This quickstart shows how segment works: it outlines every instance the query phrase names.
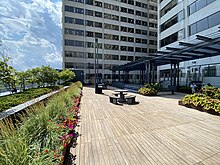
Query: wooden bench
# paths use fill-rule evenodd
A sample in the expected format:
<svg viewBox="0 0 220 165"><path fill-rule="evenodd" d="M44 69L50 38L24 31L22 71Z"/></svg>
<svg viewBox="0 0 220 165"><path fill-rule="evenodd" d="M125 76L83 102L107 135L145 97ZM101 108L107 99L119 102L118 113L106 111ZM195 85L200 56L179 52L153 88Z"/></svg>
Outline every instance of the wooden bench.
<svg viewBox="0 0 220 165"><path fill-rule="evenodd" d="M111 95L113 96L109 96L110 100L111 103L115 104L119 103L118 102L119 97L117 96Z"/></svg>
<svg viewBox="0 0 220 165"><path fill-rule="evenodd" d="M129 96L125 96L125 98L128 104L134 104L135 102L135 97L137 96L130 95Z"/></svg>

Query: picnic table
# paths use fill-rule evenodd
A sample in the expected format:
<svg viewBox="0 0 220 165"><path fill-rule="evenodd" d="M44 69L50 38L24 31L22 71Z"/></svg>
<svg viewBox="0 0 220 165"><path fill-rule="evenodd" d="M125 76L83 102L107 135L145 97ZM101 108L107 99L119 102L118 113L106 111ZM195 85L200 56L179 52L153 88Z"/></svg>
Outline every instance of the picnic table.
<svg viewBox="0 0 220 165"><path fill-rule="evenodd" d="M124 93L129 91L127 90L120 89L118 90L114 90L114 92L118 92L120 95L120 96L118 100L118 102L126 102L125 96L126 94Z"/></svg>

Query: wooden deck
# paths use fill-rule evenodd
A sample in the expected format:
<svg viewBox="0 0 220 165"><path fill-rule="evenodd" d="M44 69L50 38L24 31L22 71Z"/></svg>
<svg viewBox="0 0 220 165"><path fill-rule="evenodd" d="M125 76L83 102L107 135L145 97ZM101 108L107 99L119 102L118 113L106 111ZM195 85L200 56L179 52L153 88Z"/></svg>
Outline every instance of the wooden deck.
<svg viewBox="0 0 220 165"><path fill-rule="evenodd" d="M84 87L81 108L81 121L79 131L81 135L78 140L78 145L76 149L77 158L76 165L109 165L127 164L142 165L146 164L177 165L187 164L206 165L220 165L220 117L177 105L178 99L174 98L181 95L172 95L152 97L145 97L137 94L136 100L141 103L134 105L115 105L110 103L108 95L113 92L110 90L104 90L104 94L94 94L94 88Z"/></svg>

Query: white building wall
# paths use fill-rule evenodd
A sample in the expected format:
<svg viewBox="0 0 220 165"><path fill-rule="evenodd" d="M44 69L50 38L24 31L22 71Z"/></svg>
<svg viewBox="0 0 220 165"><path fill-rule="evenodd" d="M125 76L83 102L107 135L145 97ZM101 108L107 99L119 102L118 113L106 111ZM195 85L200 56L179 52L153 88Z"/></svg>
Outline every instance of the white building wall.
<svg viewBox="0 0 220 165"><path fill-rule="evenodd" d="M168 20L177 13L182 10L185 10L185 18L181 21L162 32L160 32L160 28L158 28L158 44L157 49L161 51L167 51L165 47L180 47L179 44L180 41L192 43L199 42L195 40L197 34L207 36L212 36L212 34L216 33L219 29L218 30L219 25L213 27L200 32L193 35L189 36L189 31L188 26L198 21L219 11L220 11L220 0L216 0L210 4L192 14L188 16L188 6L197 0L179 0L179 3L169 11L162 17L160 18L159 13L160 15L160 10L168 4L172 0L164 0L160 3L158 0L158 27ZM203 65L208 65L214 63L220 63L220 55L213 57L184 62L180 63L180 67L185 73L188 68L194 67L194 65L198 66ZM160 40L161 40L174 33L180 30L185 28L185 38L172 43L167 45L163 47L160 47ZM213 84L217 86L220 86L220 77L204 77L203 81L206 83L208 82ZM164 65L158 67L158 73L162 70L170 69L170 65ZM218 76L220 71L220 69L218 65L217 67L217 71L216 75ZM164 79L158 77L158 81ZM183 77L184 81L187 79ZM193 64L192 62L196 62L196 65L195 63Z"/></svg>

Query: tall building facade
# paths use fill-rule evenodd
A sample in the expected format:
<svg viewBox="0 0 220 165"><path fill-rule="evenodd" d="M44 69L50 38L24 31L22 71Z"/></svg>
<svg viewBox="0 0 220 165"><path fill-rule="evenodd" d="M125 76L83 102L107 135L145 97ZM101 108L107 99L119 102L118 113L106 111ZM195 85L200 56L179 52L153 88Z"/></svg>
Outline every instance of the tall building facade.
<svg viewBox="0 0 220 165"><path fill-rule="evenodd" d="M206 36L211 38L219 36L220 16L220 0L158 0L158 42L157 49L160 51L169 51L165 48L167 47L182 48L179 45L179 41L195 44L199 41L196 39L196 35ZM181 73L181 85L187 85L191 81L201 81L205 83L211 83L216 86L220 86L220 56L214 56L216 57L207 58L184 62L180 63ZM169 72L170 66L167 65L158 67L158 77L160 74L159 81L165 80L169 79Z"/></svg>
<svg viewBox="0 0 220 165"><path fill-rule="evenodd" d="M157 0L63 0L62 16L62 21L63 29L62 27L63 45L63 68L70 68L76 70L83 70L85 82L94 82L95 64L95 38L98 39L98 72L102 79L102 80L110 82L112 79L112 73L110 69L115 66L121 65L138 59L150 53L155 53L157 48ZM140 78L139 73L130 72L129 79L134 82Z"/></svg>

